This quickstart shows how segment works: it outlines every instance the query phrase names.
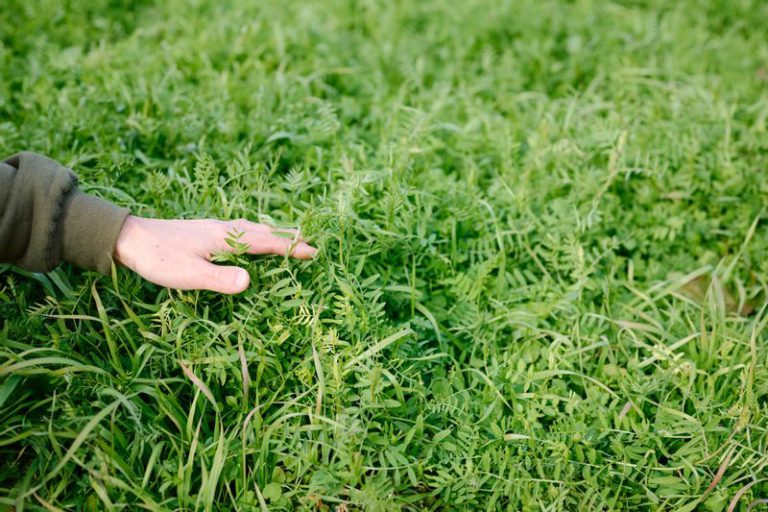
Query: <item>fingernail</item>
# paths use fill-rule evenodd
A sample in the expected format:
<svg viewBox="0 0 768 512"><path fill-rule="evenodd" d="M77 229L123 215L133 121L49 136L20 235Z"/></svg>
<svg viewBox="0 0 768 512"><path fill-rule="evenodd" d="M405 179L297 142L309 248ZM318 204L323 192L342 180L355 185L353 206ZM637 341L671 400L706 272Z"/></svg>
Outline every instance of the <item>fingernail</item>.
<svg viewBox="0 0 768 512"><path fill-rule="evenodd" d="M242 268L236 279L236 287L241 290L247 288L249 281L249 275L247 271Z"/></svg>

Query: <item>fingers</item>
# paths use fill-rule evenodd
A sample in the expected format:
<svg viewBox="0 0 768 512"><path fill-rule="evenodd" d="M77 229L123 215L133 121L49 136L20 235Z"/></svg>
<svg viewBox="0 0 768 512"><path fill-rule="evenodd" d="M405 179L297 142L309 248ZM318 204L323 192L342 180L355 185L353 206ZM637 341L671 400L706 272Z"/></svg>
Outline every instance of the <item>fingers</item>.
<svg viewBox="0 0 768 512"><path fill-rule="evenodd" d="M228 223L231 231L238 231L242 233L240 241L248 245L248 254L265 254L288 255L300 259L312 259L318 250L298 238L298 231L294 229L277 229L264 224L255 223L245 220L239 220Z"/></svg>
<svg viewBox="0 0 768 512"><path fill-rule="evenodd" d="M242 292L247 289L250 283L250 276L246 270L235 266L222 266L216 265L201 259L193 270L195 278L191 288L196 289L202 289L225 294L237 294Z"/></svg>
<svg viewBox="0 0 768 512"><path fill-rule="evenodd" d="M315 248L302 241L296 241L291 238L283 238L271 235L259 245L251 245L248 252L252 254L265 254L288 255L300 259L309 259L313 258L317 251Z"/></svg>

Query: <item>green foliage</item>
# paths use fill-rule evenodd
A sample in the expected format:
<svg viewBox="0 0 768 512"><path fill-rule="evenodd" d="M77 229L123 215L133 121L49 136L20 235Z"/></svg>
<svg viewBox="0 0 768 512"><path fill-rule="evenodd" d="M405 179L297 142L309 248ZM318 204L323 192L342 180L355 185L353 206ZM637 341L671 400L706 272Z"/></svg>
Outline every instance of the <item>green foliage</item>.
<svg viewBox="0 0 768 512"><path fill-rule="evenodd" d="M0 23L0 153L36 150L74 167L86 189L150 217L245 217L300 228L321 251L314 262L235 255L251 272L253 287L237 297L163 290L119 269L115 281L64 266L45 276L0 266L0 507L20 510L723 510L733 500L742 510L768 496L768 359L766 317L768 258L764 206L768 197L768 4L760 1L395 1L353 0L256 2L171 0L164 2L9 0Z"/></svg>

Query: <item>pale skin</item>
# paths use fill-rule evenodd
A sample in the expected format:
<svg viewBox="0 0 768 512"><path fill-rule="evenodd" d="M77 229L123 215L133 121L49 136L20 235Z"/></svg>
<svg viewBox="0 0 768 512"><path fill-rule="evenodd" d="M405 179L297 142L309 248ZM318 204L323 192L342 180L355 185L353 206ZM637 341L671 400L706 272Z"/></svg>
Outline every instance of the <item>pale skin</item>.
<svg viewBox="0 0 768 512"><path fill-rule="evenodd" d="M247 289L250 283L250 276L246 270L239 267L214 264L210 261L217 253L234 251L227 241L233 233L242 233L238 241L248 245L247 253L257 255L288 255L300 259L312 259L317 250L300 239L294 230L278 230L270 226L242 219L230 221L212 220L162 220L128 216L117 240L114 255L116 262L132 270L147 280L162 286L183 290L207 290L227 294L237 294ZM286 233L294 236L285 237Z"/></svg>

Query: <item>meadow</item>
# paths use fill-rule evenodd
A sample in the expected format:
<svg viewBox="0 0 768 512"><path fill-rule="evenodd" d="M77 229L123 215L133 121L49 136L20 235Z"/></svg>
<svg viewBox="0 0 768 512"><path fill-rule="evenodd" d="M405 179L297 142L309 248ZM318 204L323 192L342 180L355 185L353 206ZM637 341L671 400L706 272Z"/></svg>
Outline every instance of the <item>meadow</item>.
<svg viewBox="0 0 768 512"><path fill-rule="evenodd" d="M245 218L298 228L320 251L314 262L232 254L252 275L252 288L237 297L162 289L120 268L109 278L64 265L46 275L0 265L0 510L250 511L757 510L768 508L768 5L760 0L464 0L203 1L5 0L0 17L0 155L26 150L44 153L76 170L85 190L130 208L135 215L170 218Z"/></svg>

